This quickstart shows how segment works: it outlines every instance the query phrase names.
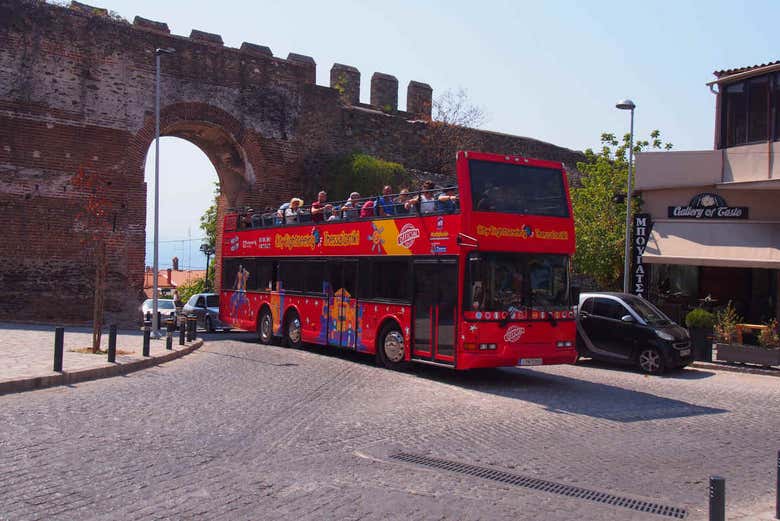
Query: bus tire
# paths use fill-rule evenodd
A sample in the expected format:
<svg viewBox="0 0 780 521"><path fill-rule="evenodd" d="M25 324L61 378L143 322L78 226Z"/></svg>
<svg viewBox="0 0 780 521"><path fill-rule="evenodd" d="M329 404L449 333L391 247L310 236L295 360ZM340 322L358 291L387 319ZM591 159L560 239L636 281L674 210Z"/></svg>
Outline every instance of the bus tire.
<svg viewBox="0 0 780 521"><path fill-rule="evenodd" d="M273 329L273 319L269 309L267 308L263 308L258 321L257 332L258 339L261 344L272 345L274 340Z"/></svg>
<svg viewBox="0 0 780 521"><path fill-rule="evenodd" d="M288 312L285 322L284 329L284 337L286 346L292 348L300 348L302 344L301 338L302 328L301 322L298 313L293 310Z"/></svg>
<svg viewBox="0 0 780 521"><path fill-rule="evenodd" d="M405 344L403 335L400 329L394 322L387 325L381 330L377 347L377 360L379 364L389 369L400 369L406 366L404 361L405 349Z"/></svg>

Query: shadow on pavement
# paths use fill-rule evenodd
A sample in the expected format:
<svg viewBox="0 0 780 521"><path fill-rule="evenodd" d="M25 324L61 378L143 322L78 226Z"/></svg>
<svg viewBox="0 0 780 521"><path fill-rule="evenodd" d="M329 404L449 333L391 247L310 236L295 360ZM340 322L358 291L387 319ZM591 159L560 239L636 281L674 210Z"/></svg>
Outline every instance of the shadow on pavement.
<svg viewBox="0 0 780 521"><path fill-rule="evenodd" d="M656 377L656 378L669 379L694 380L709 378L715 376L716 372L695 368L687 367L682 369L672 370ZM645 376L636 367L629 365L612 364L594 359L579 359L576 365L579 367L604 369L629 374L635 374L639 376Z"/></svg>

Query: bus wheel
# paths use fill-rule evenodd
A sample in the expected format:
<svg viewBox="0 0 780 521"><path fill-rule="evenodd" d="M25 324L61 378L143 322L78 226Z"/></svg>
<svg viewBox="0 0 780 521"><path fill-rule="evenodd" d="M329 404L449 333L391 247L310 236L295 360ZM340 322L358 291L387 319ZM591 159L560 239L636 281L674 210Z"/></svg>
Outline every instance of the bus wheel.
<svg viewBox="0 0 780 521"><path fill-rule="evenodd" d="M273 341L273 323L271 314L268 309L264 309L261 313L261 316L258 325L258 339L261 344L271 344Z"/></svg>
<svg viewBox="0 0 780 521"><path fill-rule="evenodd" d="M398 369L404 366L403 362L405 350L404 338L399 328L395 325L390 325L385 327L380 335L380 341L377 347L377 357L379 362L385 367L391 369Z"/></svg>
<svg viewBox="0 0 780 521"><path fill-rule="evenodd" d="M302 329L300 319L297 313L292 310L288 315L285 326L285 338L287 346L293 348L298 348L302 345L301 338L301 331Z"/></svg>

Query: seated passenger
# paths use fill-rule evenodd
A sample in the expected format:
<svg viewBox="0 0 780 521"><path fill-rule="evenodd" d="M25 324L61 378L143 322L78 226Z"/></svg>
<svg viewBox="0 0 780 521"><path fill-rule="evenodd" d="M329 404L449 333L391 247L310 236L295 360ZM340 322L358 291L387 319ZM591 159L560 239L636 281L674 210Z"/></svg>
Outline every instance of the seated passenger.
<svg viewBox="0 0 780 521"><path fill-rule="evenodd" d="M410 199L409 190L406 188L402 188L399 194L396 198L394 202L394 210L397 215L404 215L409 214L410 210Z"/></svg>
<svg viewBox="0 0 780 521"><path fill-rule="evenodd" d="M283 203L278 209L277 214L275 220L275 225L279 225L285 222L285 214L286 210L290 207L290 202Z"/></svg>
<svg viewBox="0 0 780 521"><path fill-rule="evenodd" d="M371 217L375 216L374 200L369 200L362 204L360 213L360 217L362 218Z"/></svg>
<svg viewBox="0 0 780 521"><path fill-rule="evenodd" d="M320 191L315 202L312 203L311 208L311 220L315 223L320 223L325 221L333 206L325 201L327 201L327 193L324 191Z"/></svg>
<svg viewBox="0 0 780 521"><path fill-rule="evenodd" d="M425 214L436 212L436 199L434 195L434 185L433 181L428 180L423 183L422 192L417 196L409 201L411 205L413 205L417 207L420 213Z"/></svg>
<svg viewBox="0 0 780 521"><path fill-rule="evenodd" d="M436 198L437 211L452 213L458 208L458 198L455 187L446 187Z"/></svg>
<svg viewBox="0 0 780 521"><path fill-rule="evenodd" d="M300 210L300 208L303 204L303 200L295 197L290 200L289 207L284 211L285 221L286 224L294 224L298 222L298 217Z"/></svg>
<svg viewBox="0 0 780 521"><path fill-rule="evenodd" d="M360 195L358 192L352 192L348 200L342 205L341 210L343 220L348 220L355 219L359 216L360 210L360 205L359 201Z"/></svg>
<svg viewBox="0 0 780 521"><path fill-rule="evenodd" d="M383 187L381 196L376 199L375 207L376 215L381 216L391 216L395 215L395 202L392 198L392 188L389 184Z"/></svg>

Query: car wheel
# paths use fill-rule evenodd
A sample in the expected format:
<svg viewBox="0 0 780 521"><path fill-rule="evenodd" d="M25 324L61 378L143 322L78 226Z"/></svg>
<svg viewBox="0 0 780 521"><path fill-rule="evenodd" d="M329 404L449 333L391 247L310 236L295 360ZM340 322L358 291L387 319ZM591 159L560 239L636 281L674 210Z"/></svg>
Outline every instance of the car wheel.
<svg viewBox="0 0 780 521"><path fill-rule="evenodd" d="M397 325L393 324L385 327L380 334L380 341L377 347L377 360L380 364L389 369L399 369L404 367L405 344L403 335Z"/></svg>
<svg viewBox="0 0 780 521"><path fill-rule="evenodd" d="M205 319L205 329L210 333L216 332L211 319L208 315Z"/></svg>
<svg viewBox="0 0 780 521"><path fill-rule="evenodd" d="M288 312L288 314L284 329L285 335L285 339L287 347L295 348L299 348L302 344L301 338L302 328L299 316L295 311Z"/></svg>
<svg viewBox="0 0 780 521"><path fill-rule="evenodd" d="M655 348L645 348L640 351L638 358L638 365L641 371L648 374L660 374L664 372L664 361L660 352Z"/></svg>
<svg viewBox="0 0 780 521"><path fill-rule="evenodd" d="M273 340L273 322L271 313L268 309L264 309L261 313L260 319L258 323L258 330L257 328L258 339L261 344L271 344Z"/></svg>

